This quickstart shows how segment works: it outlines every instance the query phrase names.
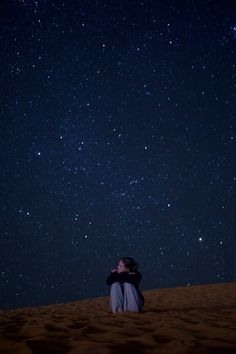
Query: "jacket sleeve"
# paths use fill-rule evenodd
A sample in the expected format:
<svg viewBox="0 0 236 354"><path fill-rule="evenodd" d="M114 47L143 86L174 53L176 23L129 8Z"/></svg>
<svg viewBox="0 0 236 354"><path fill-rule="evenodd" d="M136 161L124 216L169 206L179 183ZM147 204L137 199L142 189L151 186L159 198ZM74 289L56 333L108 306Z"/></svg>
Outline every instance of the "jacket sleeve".
<svg viewBox="0 0 236 354"><path fill-rule="evenodd" d="M116 270L115 272L111 272L109 276L107 277L106 281L107 285L111 285L115 282L128 282L134 285L138 285L142 277L141 273L139 272L132 273L130 272L126 272L118 273Z"/></svg>

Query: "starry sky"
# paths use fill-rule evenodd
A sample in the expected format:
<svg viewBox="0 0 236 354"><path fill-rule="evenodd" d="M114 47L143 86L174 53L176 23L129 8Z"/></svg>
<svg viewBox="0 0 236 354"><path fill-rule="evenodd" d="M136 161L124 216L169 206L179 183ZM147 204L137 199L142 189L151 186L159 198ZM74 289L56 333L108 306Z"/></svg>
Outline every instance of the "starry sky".
<svg viewBox="0 0 236 354"><path fill-rule="evenodd" d="M0 305L2 309L53 304L109 295L106 278L122 256L132 256L138 263L142 278L140 285L141 292L148 289L235 281L236 275L236 112L235 108L236 78L236 1L114 0L56 0L1 0L0 9L1 81L0 110L1 138L0 143L1 165Z"/></svg>

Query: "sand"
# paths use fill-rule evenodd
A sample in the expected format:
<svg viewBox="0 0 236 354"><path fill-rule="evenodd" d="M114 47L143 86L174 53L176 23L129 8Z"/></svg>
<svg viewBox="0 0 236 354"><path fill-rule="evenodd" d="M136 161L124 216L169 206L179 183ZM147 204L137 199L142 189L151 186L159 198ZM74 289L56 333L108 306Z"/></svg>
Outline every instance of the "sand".
<svg viewBox="0 0 236 354"><path fill-rule="evenodd" d="M154 353L183 354L187 353L196 354L236 354L236 283L213 284L170 288L155 289L143 291L146 301L143 311L139 313L131 312L121 312L112 314L109 307L109 296L66 303L35 307L27 307L0 311L0 354L7 354L52 354L56 353L61 354L67 353L74 354L150 354Z"/></svg>

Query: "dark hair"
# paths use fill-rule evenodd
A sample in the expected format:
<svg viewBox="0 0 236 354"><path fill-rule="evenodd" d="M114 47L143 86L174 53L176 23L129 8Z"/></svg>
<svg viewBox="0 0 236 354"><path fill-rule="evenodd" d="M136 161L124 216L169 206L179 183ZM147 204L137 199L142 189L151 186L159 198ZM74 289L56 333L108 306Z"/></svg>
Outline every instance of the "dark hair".
<svg viewBox="0 0 236 354"><path fill-rule="evenodd" d="M129 271L133 272L137 272L138 270L138 263L134 261L135 260L131 257L122 257L120 260L123 262L127 269L128 267Z"/></svg>

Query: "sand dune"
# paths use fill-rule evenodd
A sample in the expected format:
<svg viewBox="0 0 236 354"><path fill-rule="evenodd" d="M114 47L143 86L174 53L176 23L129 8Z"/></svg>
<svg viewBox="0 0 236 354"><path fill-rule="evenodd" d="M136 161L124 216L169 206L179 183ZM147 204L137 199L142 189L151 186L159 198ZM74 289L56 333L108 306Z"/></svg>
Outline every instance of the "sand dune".
<svg viewBox="0 0 236 354"><path fill-rule="evenodd" d="M157 289L142 291L146 301L142 313L124 312L112 314L109 307L109 296L61 304L22 308L0 311L0 354L52 354L56 353L61 354L67 353L74 354L142 354L147 353L190 354L236 354L236 283L224 283L195 286Z"/></svg>

